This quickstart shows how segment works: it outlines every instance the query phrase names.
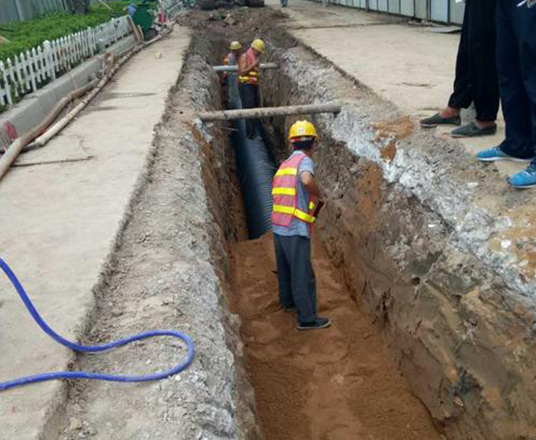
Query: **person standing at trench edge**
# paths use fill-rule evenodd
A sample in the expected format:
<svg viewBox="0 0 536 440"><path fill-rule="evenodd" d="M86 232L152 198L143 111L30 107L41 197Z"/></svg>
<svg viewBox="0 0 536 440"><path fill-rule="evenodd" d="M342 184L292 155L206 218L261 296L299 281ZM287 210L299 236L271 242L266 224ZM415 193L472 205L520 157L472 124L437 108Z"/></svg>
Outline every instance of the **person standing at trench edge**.
<svg viewBox="0 0 536 440"><path fill-rule="evenodd" d="M251 47L243 54L239 57L239 72L240 92L242 104L242 108L246 109L251 108L257 108L260 106L259 89L259 71L260 59L265 50L265 44L261 39L256 39L251 43ZM259 122L258 119L248 119L246 122L246 134L249 139L253 139L258 131Z"/></svg>
<svg viewBox="0 0 536 440"><path fill-rule="evenodd" d="M420 121L422 127L431 128L441 125L461 125L461 108L468 108L474 102L476 113L476 120L456 129L451 132L453 137L470 137L494 135L497 129L496 122L499 106L499 89L496 65L496 0L467 0L456 64L456 72L453 92L449 100L448 106L436 115Z"/></svg>
<svg viewBox="0 0 536 440"><path fill-rule="evenodd" d="M311 263L311 229L318 213L324 204L322 194L316 183L312 158L317 143L317 133L313 124L307 121L298 121L290 128L289 139L294 151L290 157L280 166L273 180L273 206L272 219L280 298L281 305L288 311L296 309L298 317L298 330L324 329L331 325L330 319L317 317L317 305L315 275Z"/></svg>
<svg viewBox="0 0 536 440"><path fill-rule="evenodd" d="M510 177L509 182L513 187L520 188L536 187L536 0L497 0L497 57L500 94L506 126L506 138L499 146L479 152L476 157L479 161L489 162L499 160L507 160L530 163L527 169Z"/></svg>

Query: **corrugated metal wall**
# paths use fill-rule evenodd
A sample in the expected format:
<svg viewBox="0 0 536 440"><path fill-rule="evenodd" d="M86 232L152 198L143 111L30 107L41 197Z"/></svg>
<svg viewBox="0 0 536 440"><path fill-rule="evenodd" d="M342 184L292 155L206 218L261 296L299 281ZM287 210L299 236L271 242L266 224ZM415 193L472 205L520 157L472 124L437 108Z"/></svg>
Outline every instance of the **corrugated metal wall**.
<svg viewBox="0 0 536 440"><path fill-rule="evenodd" d="M329 0L331 3L368 10L386 12L388 13L452 24L462 24L463 20L464 7L464 3L457 3L456 0ZM317 2L323 0L313 0Z"/></svg>
<svg viewBox="0 0 536 440"><path fill-rule="evenodd" d="M28 20L50 11L67 9L65 0L0 0L0 23Z"/></svg>

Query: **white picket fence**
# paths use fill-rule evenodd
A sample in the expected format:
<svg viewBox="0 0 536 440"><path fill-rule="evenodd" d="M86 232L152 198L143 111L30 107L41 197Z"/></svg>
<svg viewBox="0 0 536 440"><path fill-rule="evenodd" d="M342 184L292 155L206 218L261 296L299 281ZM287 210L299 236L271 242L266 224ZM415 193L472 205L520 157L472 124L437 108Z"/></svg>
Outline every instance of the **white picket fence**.
<svg viewBox="0 0 536 440"><path fill-rule="evenodd" d="M179 13L183 7L181 1L177 0L165 0L162 2L164 10L166 13L167 18L170 20L174 20L179 14Z"/></svg>
<svg viewBox="0 0 536 440"><path fill-rule="evenodd" d="M4 62L0 61L0 106L11 106L25 95L36 91L82 62L98 53L103 52L105 49L131 33L127 15L119 18L115 18L106 23L50 42L46 42L41 46L15 56L14 59L8 59ZM163 0L162 5L168 20L175 20L183 6L181 0Z"/></svg>
<svg viewBox="0 0 536 440"><path fill-rule="evenodd" d="M24 95L34 92L59 76L65 73L78 64L91 57L130 34L131 30L126 16L115 18L104 24L52 41L26 52L0 63L0 106L10 106Z"/></svg>

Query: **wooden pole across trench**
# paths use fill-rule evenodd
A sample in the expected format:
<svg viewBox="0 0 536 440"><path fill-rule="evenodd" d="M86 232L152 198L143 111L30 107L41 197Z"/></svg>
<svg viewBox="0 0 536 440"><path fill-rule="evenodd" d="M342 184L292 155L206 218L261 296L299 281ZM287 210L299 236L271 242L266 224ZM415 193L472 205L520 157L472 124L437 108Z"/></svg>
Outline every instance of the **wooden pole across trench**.
<svg viewBox="0 0 536 440"><path fill-rule="evenodd" d="M277 107L256 108L248 109L230 110L198 113L198 117L204 122L228 121L240 119L256 119L280 116L305 115L325 113L331 113L338 114L341 110L341 104L319 104Z"/></svg>
<svg viewBox="0 0 536 440"><path fill-rule="evenodd" d="M213 66L213 70L217 72L235 72L239 70L238 66L236 65L222 65L218 66ZM262 70L273 69L277 69L278 65L275 63L261 63L258 67Z"/></svg>

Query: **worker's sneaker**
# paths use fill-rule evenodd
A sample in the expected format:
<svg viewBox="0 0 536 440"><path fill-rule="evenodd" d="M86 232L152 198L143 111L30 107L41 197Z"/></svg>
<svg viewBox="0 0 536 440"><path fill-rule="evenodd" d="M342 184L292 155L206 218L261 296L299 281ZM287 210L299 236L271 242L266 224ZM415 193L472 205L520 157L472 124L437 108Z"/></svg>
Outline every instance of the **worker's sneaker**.
<svg viewBox="0 0 536 440"><path fill-rule="evenodd" d="M461 125L461 116L455 116L447 118L442 117L439 113L428 118L421 120L420 123L421 127L426 128L432 128L436 127L440 125L453 125L457 126Z"/></svg>
<svg viewBox="0 0 536 440"><path fill-rule="evenodd" d="M330 320L326 318L321 318L319 317L314 321L307 323L299 323L297 327L299 331L300 330L314 330L328 328L331 324L331 320Z"/></svg>
<svg viewBox="0 0 536 440"><path fill-rule="evenodd" d="M491 162L501 160L506 160L518 162L530 162L533 158L520 158L513 156L509 155L503 151L502 151L500 147L495 147L490 149L484 150L476 154L476 158L480 161L487 162Z"/></svg>
<svg viewBox="0 0 536 440"><path fill-rule="evenodd" d="M527 188L531 188L536 186L536 159L527 167L527 169L514 175L510 177L509 182L513 187L521 189Z"/></svg>

